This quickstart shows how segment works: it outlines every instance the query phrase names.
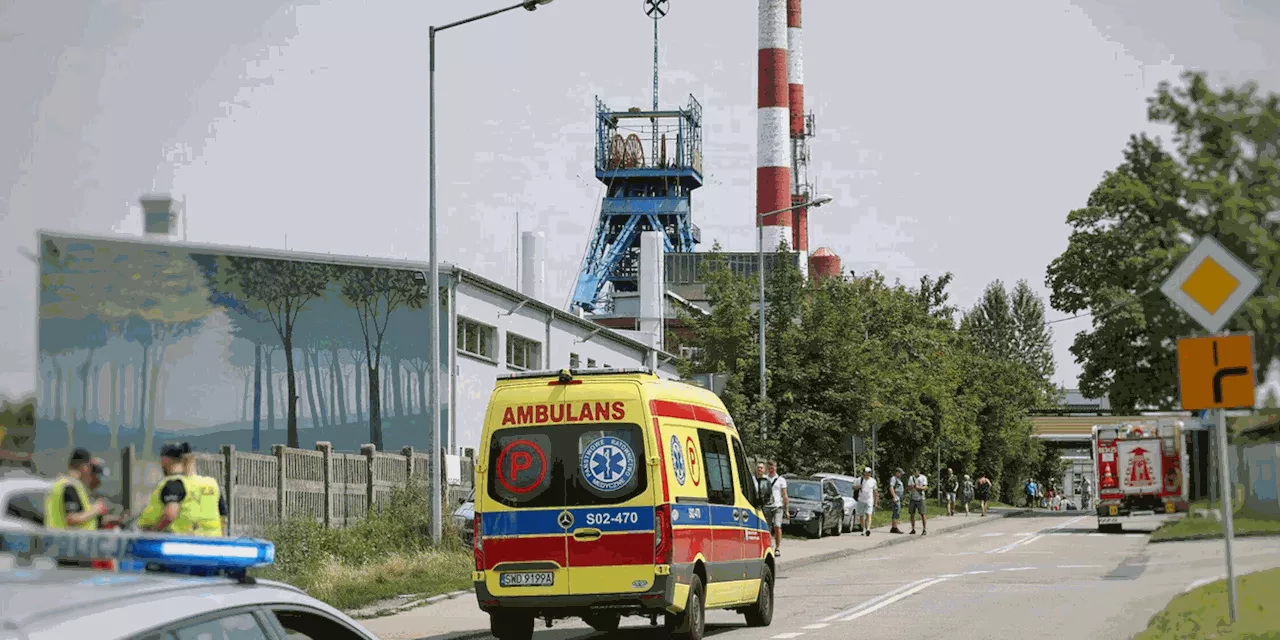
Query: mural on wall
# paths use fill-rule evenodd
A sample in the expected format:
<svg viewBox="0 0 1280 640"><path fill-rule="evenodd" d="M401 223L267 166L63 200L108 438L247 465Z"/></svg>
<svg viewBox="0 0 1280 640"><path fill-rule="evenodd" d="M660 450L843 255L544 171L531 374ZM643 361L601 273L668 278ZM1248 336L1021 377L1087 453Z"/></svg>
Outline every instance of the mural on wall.
<svg viewBox="0 0 1280 640"><path fill-rule="evenodd" d="M331 441L337 450L354 451L366 442L392 452L408 445L424 451L430 447L427 383L429 342L425 291L412 270L202 252L151 243L43 236L39 326L39 390L35 449L52 464L65 465L65 454L78 445L97 452L135 445L142 455L154 455L165 440L187 440L198 450L215 451L228 443L240 450L268 451L274 443L312 449L317 441ZM447 298L441 297L442 354L447 353ZM447 393L441 384L441 424L448 425Z"/></svg>

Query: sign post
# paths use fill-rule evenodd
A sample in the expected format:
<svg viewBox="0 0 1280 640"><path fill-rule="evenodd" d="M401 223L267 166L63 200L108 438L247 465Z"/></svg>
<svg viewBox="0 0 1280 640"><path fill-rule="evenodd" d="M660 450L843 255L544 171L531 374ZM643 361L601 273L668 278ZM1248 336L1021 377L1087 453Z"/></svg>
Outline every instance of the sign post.
<svg viewBox="0 0 1280 640"><path fill-rule="evenodd" d="M1251 334L1227 334L1222 329L1259 286L1260 280L1250 267L1241 261L1213 238L1206 236L1201 238L1185 259L1170 274L1161 287L1164 294L1210 333L1221 335L1180 339L1178 345L1178 372L1182 409L1190 411L1214 409L1216 414L1216 447L1225 547L1225 559L1231 623L1238 621L1238 598L1233 559L1233 487L1230 480L1226 415L1228 409L1253 408L1255 401L1255 368Z"/></svg>

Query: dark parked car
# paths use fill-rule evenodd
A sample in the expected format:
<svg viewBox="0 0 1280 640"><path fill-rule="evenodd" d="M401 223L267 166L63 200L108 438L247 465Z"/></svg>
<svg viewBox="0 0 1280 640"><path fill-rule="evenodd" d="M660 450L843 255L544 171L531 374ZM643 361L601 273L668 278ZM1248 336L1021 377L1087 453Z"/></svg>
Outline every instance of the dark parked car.
<svg viewBox="0 0 1280 640"><path fill-rule="evenodd" d="M819 538L827 532L840 536L844 502L832 482L806 479L788 479L787 493L790 507L788 528L796 530L804 530L810 537Z"/></svg>

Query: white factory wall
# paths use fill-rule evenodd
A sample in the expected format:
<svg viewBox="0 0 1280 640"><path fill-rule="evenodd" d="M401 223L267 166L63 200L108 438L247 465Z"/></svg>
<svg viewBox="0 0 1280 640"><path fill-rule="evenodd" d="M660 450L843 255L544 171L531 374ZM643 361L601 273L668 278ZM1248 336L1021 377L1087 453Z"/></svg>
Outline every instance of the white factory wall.
<svg viewBox="0 0 1280 640"><path fill-rule="evenodd" d="M495 385L496 377L522 370L508 362L508 340L511 333L540 343L538 369L569 368L572 355L577 355L579 368L611 366L615 368L645 366L647 351L644 346L627 340L617 333L534 302L526 296L481 280L463 271L454 294L456 308L453 337L456 387L453 391L456 399L453 428L460 448L477 447L489 397ZM490 327L494 335L492 359L468 353L457 342L457 326L469 320ZM674 379L679 378L673 361L660 366L660 377ZM669 356L659 355L659 363Z"/></svg>

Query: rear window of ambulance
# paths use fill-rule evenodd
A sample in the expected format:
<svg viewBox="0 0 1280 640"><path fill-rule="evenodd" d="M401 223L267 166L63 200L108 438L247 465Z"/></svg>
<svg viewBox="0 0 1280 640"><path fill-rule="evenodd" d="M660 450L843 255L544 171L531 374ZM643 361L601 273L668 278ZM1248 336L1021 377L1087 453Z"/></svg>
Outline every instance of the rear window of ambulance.
<svg viewBox="0 0 1280 640"><path fill-rule="evenodd" d="M509 507L520 508L536 508L607 505L625 502L647 489L647 467L643 434L638 424L604 423L524 427L501 429L493 433L488 456L487 486L489 498Z"/></svg>

